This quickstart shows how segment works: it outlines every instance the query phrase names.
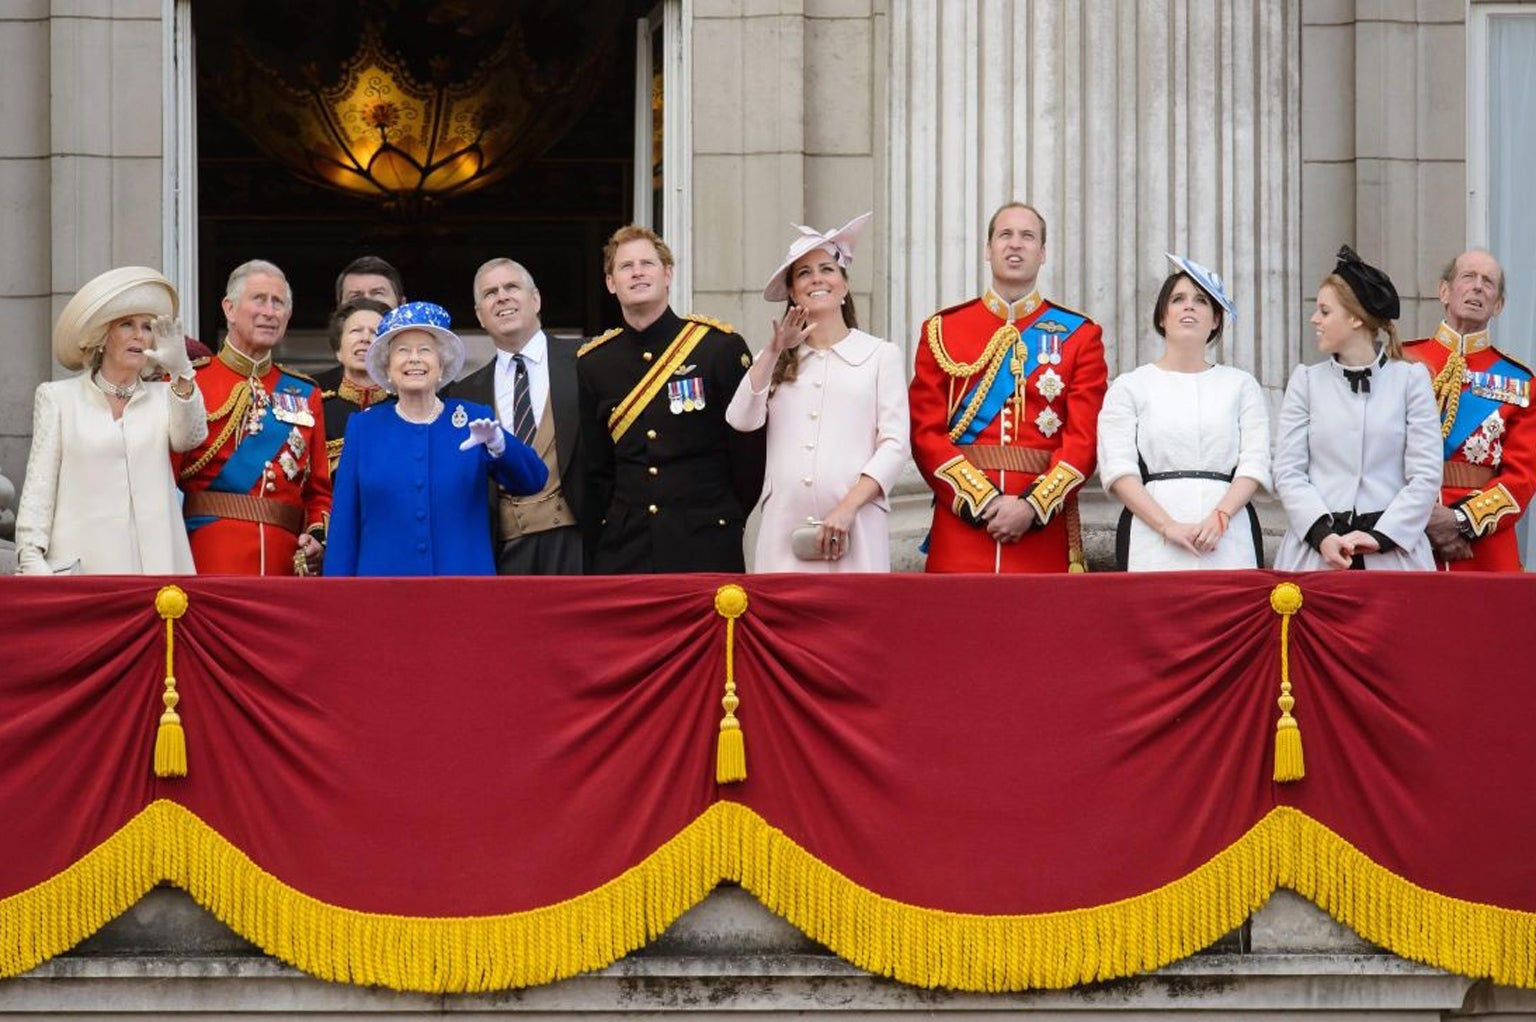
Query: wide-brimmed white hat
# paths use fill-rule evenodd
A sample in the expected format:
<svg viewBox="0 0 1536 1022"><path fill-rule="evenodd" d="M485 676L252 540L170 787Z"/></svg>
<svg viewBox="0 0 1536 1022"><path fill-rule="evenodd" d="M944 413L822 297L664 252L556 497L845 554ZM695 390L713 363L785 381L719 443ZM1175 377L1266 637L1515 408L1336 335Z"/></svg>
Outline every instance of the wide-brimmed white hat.
<svg viewBox="0 0 1536 1022"><path fill-rule="evenodd" d="M1177 270L1190 276L1193 281L1224 309L1227 315L1235 320L1237 316L1234 300L1227 294L1221 275L1186 257L1168 253L1164 253Z"/></svg>
<svg viewBox="0 0 1536 1022"><path fill-rule="evenodd" d="M370 377L380 386L392 392L394 388L388 378L389 342L392 337L408 330L418 330L430 334L437 340L443 368L442 386L454 381L462 370L466 360L465 344L450 328L451 318L446 309L435 303L420 301L401 305L384 316L379 323L376 334L366 354L366 364Z"/></svg>
<svg viewBox="0 0 1536 1022"><path fill-rule="evenodd" d="M873 218L872 210L857 217L836 230L824 233L803 225L793 225L801 234L791 245L784 261L774 272L763 292L765 299L774 302L787 300L789 296L786 273L796 261L813 251L824 249L832 254L840 267L846 271L851 264L854 248L861 234Z"/></svg>
<svg viewBox="0 0 1536 1022"><path fill-rule="evenodd" d="M110 324L131 315L176 316L179 306L177 293L170 281L155 269L139 266L127 266L109 270L88 282L70 299L56 322L53 333L54 358L68 369L82 369L89 354L100 346Z"/></svg>

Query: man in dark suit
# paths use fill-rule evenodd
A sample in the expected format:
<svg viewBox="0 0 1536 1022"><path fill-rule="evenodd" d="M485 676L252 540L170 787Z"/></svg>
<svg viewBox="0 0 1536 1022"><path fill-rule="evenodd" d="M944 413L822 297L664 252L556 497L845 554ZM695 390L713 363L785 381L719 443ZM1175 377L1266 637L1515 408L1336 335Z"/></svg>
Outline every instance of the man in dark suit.
<svg viewBox="0 0 1536 1022"><path fill-rule="evenodd" d="M477 269L474 286L477 319L497 347L496 359L448 388L446 395L493 406L506 430L533 447L549 468L549 482L537 495L514 497L493 487L493 527L500 574L581 574L582 550L576 515L581 496L581 477L576 467L580 430L576 368L577 340L550 337L541 329L541 296L528 270L509 258L494 258Z"/></svg>

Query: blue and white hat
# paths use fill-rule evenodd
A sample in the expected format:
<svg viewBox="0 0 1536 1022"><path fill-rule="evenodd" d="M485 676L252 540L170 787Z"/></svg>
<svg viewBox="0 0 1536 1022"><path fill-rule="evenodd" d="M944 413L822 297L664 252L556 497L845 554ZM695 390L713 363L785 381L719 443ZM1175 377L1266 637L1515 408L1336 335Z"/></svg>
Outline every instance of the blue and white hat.
<svg viewBox="0 0 1536 1022"><path fill-rule="evenodd" d="M1224 309L1225 313L1232 319L1236 319L1237 315L1234 301L1227 293L1220 275L1200 264L1185 257L1169 253L1165 253L1169 261L1181 272L1186 274L1203 290Z"/></svg>
<svg viewBox="0 0 1536 1022"><path fill-rule="evenodd" d="M466 360L466 349L464 343L450 328L451 319L447 309L432 302L419 301L403 304L386 314L379 323L375 337L367 351L366 363L369 374L376 383L390 391L394 390L388 378L388 351L391 338L405 331L418 330L430 334L437 340L443 368L442 386L454 381L462 370Z"/></svg>

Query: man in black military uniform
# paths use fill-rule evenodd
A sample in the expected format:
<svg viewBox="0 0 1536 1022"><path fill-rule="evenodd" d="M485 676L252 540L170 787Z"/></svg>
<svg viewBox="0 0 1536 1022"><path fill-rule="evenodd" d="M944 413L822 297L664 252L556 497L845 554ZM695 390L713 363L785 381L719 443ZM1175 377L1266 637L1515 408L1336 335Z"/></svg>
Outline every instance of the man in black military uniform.
<svg viewBox="0 0 1536 1022"><path fill-rule="evenodd" d="M581 515L589 574L744 570L743 533L745 518L761 492L765 461L765 431L743 434L726 425L724 411L751 362L746 343L726 325L699 316L679 317L668 306L674 264L669 248L652 230L633 225L616 230L604 249L605 282L620 303L624 324L586 343L579 352L578 367L586 490Z"/></svg>

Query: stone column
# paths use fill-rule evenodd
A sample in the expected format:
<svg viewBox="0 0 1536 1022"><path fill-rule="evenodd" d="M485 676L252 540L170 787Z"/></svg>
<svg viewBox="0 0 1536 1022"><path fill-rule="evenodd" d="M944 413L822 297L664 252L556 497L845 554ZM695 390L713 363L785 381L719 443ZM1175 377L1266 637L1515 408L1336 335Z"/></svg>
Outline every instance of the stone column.
<svg viewBox="0 0 1536 1022"><path fill-rule="evenodd" d="M50 261L51 257L49 93L50 37L47 0L9 3L0 14L0 96L5 96L6 130L0 138L0 236L6 240L0 251L0 320L5 323L4 372L0 372L0 472L20 489L30 440L33 388L50 375Z"/></svg>
<svg viewBox="0 0 1536 1022"><path fill-rule="evenodd" d="M807 223L825 230L880 205L875 156L883 118L876 99L885 83L877 71L876 48L884 19L871 0L693 0L692 42L694 304L697 310L731 321L757 349L767 340L767 320L780 313L763 302L760 291L794 236L790 223ZM863 241L852 274L854 296L866 327L880 330L880 315L870 316L883 227L878 214L874 232Z"/></svg>
<svg viewBox="0 0 1536 1022"><path fill-rule="evenodd" d="M1295 4L1250 4L1227 0L1066 0L1061 2L892 0L890 20L887 301L890 331L911 349L922 321L931 311L978 294L987 282L983 257L985 221L995 207L1014 198L1039 206L1049 225L1042 293L1089 314L1103 325L1112 373L1155 357L1161 346L1150 326L1150 309L1167 267L1164 251L1179 252L1221 270L1238 300L1239 320L1227 332L1220 357L1253 372L1271 391L1283 387L1292 358L1300 242L1299 12Z"/></svg>

